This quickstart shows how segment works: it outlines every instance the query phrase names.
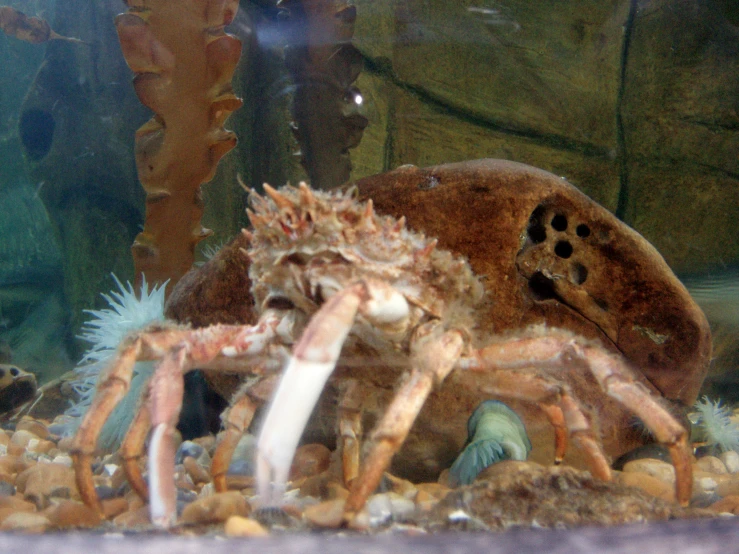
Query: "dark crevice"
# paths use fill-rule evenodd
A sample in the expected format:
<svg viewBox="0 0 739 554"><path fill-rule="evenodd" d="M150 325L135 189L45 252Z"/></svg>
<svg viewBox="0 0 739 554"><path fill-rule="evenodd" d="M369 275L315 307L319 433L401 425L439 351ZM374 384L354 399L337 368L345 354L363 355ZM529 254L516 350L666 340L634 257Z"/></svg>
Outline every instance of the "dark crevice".
<svg viewBox="0 0 739 554"><path fill-rule="evenodd" d="M576 140L560 135L539 132L531 128L513 124L509 121L498 120L463 106L452 104L448 99L434 93L421 86L405 82L398 77L392 66L392 62L386 58L373 58L361 51L364 61L365 71L385 79L406 92L415 96L418 100L431 108L461 121L496 132L530 140L538 144L550 147L561 151L576 152L586 156L607 159L609 158L610 148Z"/></svg>
<svg viewBox="0 0 739 554"><path fill-rule="evenodd" d="M625 128L623 117L623 106L626 83L627 65L635 18L638 6L637 0L631 0L628 17L625 24L621 55L619 86L617 98L616 113L616 124L619 166L620 166L620 185L617 206L615 214L619 219L624 220L625 215L629 200L629 191L628 158L626 145Z"/></svg>

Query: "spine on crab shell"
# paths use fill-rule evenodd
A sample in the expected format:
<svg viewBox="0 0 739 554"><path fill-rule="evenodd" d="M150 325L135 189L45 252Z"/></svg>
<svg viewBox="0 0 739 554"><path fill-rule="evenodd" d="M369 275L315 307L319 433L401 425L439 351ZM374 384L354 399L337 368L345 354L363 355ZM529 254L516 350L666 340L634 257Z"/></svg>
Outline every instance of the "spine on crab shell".
<svg viewBox="0 0 739 554"><path fill-rule="evenodd" d="M133 81L137 97L156 114L136 132L135 146L138 175L147 195L145 225L132 247L138 285L143 274L152 285L169 281L168 291L193 266L195 245L211 233L200 224L203 208L201 185L213 178L220 159L236 145L236 135L223 127L229 115L243 104L233 91L231 80L241 52L241 41L222 29L232 21L238 8L238 0L179 0L175 2L156 2L152 0L128 0L129 11L116 17L116 25L123 54L135 77Z"/></svg>

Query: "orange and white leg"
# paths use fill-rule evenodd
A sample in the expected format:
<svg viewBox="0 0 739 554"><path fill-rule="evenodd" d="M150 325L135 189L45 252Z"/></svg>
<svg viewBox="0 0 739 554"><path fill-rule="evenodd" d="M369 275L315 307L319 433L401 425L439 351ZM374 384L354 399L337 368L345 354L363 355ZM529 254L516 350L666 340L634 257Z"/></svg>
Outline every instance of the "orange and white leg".
<svg viewBox="0 0 739 554"><path fill-rule="evenodd" d="M369 496L375 491L392 459L404 442L412 426L432 389L440 384L454 367L462 352L466 341L462 333L458 331L443 331L437 324L427 324L419 329L411 344L411 372L404 380L386 411L370 437L370 449L357 478L354 481L344 507L344 521L350 523L365 504Z"/></svg>
<svg viewBox="0 0 739 554"><path fill-rule="evenodd" d="M339 449L342 459L343 482L348 488L359 474L360 454L361 443L363 432L361 419L362 415L362 392L355 379L350 379L342 383L337 409Z"/></svg>
<svg viewBox="0 0 739 554"><path fill-rule="evenodd" d="M334 369L347 336L358 313L376 325L401 330L408 322L409 308L404 297L387 284L377 281L362 281L340 291L329 298L310 321L296 346L276 392L259 436L256 467L257 473L257 487L263 506L273 506L281 503L291 464L297 445L311 413L329 377Z"/></svg>

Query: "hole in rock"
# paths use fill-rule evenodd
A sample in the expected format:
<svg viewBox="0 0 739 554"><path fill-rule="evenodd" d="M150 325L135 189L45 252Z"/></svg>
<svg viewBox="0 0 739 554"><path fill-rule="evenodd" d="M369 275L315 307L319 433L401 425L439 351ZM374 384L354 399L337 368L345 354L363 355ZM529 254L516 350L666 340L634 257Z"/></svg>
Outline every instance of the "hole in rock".
<svg viewBox="0 0 739 554"><path fill-rule="evenodd" d="M564 259L568 259L572 255L573 251L573 247L569 242L565 241L560 241L554 246L554 251L557 256Z"/></svg>
<svg viewBox="0 0 739 554"><path fill-rule="evenodd" d="M571 266L570 271L570 278L571 282L577 285L581 285L587 280L588 272L587 268L581 264L576 263Z"/></svg>
<svg viewBox="0 0 739 554"><path fill-rule="evenodd" d="M527 229L527 233L531 241L535 244L540 244L546 240L546 230L543 221L545 209L543 206L539 206L532 212Z"/></svg>
<svg viewBox="0 0 739 554"><path fill-rule="evenodd" d="M578 237L584 238L588 237L590 234L590 227L585 224L581 224L576 227L576 233Z"/></svg>
<svg viewBox="0 0 739 554"><path fill-rule="evenodd" d="M540 301L556 298L557 296L553 285L553 281L540 272L535 272L529 280L529 287L533 297L535 300Z"/></svg>
<svg viewBox="0 0 739 554"><path fill-rule="evenodd" d="M568 224L567 217L561 214L557 214L552 218L551 222L551 226L557 231L566 231Z"/></svg>

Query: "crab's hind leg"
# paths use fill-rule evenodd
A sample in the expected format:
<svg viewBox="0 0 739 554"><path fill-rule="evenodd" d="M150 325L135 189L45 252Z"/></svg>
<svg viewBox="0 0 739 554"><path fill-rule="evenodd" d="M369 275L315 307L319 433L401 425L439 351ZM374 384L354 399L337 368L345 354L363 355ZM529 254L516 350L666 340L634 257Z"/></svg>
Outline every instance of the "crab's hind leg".
<svg viewBox="0 0 739 554"><path fill-rule="evenodd" d="M129 390L134 365L139 357L142 347L142 337L137 337L119 353L107 370L106 375L98 387L97 392L74 438L71 449L77 484L82 500L101 515L103 513L102 506L97 496L93 482L92 463L98 437L102 428L112 411Z"/></svg>
<svg viewBox="0 0 739 554"><path fill-rule="evenodd" d="M370 437L371 448L362 466L358 476L354 481L344 507L344 521L351 522L380 482L395 453L399 450L433 387L439 385L454 367L461 354L466 340L460 331L441 331L437 324L427 324L417 330L411 349L411 371L402 384L382 418Z"/></svg>
<svg viewBox="0 0 739 554"><path fill-rule="evenodd" d="M641 419L658 441L667 447L671 455L676 477L676 499L682 506L687 506L691 500L693 478L687 430L675 419L665 407L660 404L646 387L633 379L627 366L619 359L597 348L572 341L570 346L576 355L586 361L591 371L605 392L610 396L619 401Z"/></svg>

